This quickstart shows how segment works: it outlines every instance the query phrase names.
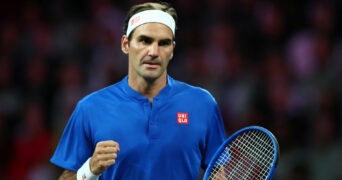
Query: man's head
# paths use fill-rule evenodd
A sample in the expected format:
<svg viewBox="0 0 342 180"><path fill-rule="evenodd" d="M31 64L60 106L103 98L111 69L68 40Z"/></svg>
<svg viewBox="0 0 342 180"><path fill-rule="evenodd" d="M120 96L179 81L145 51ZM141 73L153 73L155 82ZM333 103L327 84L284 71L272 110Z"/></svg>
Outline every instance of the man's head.
<svg viewBox="0 0 342 180"><path fill-rule="evenodd" d="M125 27L124 29L125 33L122 37L121 47L123 52L128 55L128 62L129 66L128 73L129 79L133 81L141 81L142 79L146 82L151 83L156 82L156 80L165 80L167 72L166 70L169 62L172 58L175 45L174 36L176 26L175 20L177 17L175 9L170 6L170 5L162 3L143 3L145 4L136 5L131 8L125 21Z"/></svg>

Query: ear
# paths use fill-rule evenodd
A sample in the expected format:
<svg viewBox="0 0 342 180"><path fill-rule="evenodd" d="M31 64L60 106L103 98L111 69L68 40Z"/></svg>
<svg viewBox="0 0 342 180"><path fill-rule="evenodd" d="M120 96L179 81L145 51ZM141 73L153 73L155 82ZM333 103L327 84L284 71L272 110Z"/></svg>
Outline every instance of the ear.
<svg viewBox="0 0 342 180"><path fill-rule="evenodd" d="M121 39L121 48L123 52L123 53L128 54L129 44L128 37L125 35L123 35Z"/></svg>
<svg viewBox="0 0 342 180"><path fill-rule="evenodd" d="M176 45L176 42L174 40L172 44L173 48L173 52ZM173 53L172 53L169 59L170 61L173 57Z"/></svg>

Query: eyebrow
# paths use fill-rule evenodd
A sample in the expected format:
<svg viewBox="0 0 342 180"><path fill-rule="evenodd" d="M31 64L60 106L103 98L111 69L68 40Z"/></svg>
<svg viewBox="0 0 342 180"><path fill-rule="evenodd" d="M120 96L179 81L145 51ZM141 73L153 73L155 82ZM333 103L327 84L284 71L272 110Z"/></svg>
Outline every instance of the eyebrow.
<svg viewBox="0 0 342 180"><path fill-rule="evenodd" d="M136 38L139 40L148 40L146 39L150 40L153 40L153 38L149 36L144 35L140 35Z"/></svg>
<svg viewBox="0 0 342 180"><path fill-rule="evenodd" d="M151 37L146 35L139 35L138 38L138 40L153 40L155 39ZM157 42L170 43L174 40L173 39L167 38L163 39L161 39Z"/></svg>

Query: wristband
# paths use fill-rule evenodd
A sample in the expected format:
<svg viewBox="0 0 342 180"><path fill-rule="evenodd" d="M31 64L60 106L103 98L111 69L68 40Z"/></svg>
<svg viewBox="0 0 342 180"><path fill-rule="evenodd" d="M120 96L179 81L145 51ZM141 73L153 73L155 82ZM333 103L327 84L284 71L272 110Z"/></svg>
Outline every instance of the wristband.
<svg viewBox="0 0 342 180"><path fill-rule="evenodd" d="M90 158L88 158L88 160L81 166L82 167L78 169L77 174L77 180L98 180L98 179L100 175L96 175L91 172L90 167Z"/></svg>

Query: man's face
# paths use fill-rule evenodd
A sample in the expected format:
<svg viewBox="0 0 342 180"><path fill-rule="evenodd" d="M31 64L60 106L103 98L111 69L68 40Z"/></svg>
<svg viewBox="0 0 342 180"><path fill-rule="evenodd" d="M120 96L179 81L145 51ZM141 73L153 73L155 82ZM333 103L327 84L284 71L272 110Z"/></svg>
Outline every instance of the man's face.
<svg viewBox="0 0 342 180"><path fill-rule="evenodd" d="M125 34L122 39L122 49L124 53L128 54L129 64L129 76L133 76L136 78L142 78L148 81L153 81L163 76L166 76L166 70L169 62L173 55L173 51L175 46L175 42L173 40L173 34L171 30L167 26L160 23L148 23L138 26L133 32L131 41L128 43L128 38Z"/></svg>

